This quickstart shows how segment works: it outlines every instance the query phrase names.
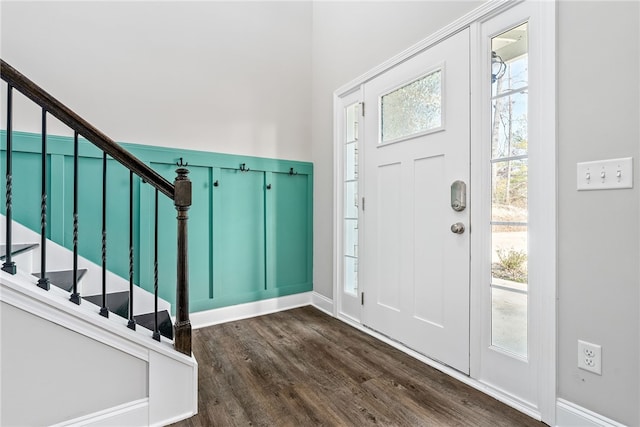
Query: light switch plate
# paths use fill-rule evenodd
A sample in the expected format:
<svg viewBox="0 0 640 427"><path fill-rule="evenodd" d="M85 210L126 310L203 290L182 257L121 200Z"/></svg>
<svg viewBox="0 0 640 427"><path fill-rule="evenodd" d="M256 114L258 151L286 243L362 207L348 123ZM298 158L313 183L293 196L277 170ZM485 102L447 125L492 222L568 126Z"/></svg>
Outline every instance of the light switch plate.
<svg viewBox="0 0 640 427"><path fill-rule="evenodd" d="M616 189L633 188L633 166L632 157L597 161L577 163L577 190L593 190Z"/></svg>

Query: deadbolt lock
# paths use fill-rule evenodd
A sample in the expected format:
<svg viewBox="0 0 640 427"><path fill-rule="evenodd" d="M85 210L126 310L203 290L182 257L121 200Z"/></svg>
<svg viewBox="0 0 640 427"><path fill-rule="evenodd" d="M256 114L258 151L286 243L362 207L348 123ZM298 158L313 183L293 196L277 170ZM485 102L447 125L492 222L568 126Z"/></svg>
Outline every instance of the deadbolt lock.
<svg viewBox="0 0 640 427"><path fill-rule="evenodd" d="M464 211L466 207L466 186L465 182L460 180L455 180L451 185L451 206L454 211L459 212Z"/></svg>

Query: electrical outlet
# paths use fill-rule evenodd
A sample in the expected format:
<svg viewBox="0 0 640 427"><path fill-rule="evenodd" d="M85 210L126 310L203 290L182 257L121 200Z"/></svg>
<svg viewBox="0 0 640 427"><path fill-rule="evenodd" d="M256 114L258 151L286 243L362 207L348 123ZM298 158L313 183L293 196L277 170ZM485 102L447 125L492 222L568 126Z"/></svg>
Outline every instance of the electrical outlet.
<svg viewBox="0 0 640 427"><path fill-rule="evenodd" d="M578 368L586 370L601 375L602 373L602 357L601 346L583 341L578 340Z"/></svg>

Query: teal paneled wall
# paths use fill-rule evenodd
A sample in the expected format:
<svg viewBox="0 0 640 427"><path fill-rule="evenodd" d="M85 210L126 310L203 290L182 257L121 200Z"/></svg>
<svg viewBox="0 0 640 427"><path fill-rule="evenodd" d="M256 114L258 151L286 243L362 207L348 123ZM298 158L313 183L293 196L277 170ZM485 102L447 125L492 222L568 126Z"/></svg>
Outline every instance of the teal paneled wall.
<svg viewBox="0 0 640 427"><path fill-rule="evenodd" d="M268 206L268 211L274 213L267 218L269 237L269 262L272 267L269 271L269 281L275 288L285 288L300 282L311 282L310 271L304 267L312 262L311 253L311 246L312 230L308 228L305 219L311 215L308 204L303 200L310 184L310 177L306 175L291 175L280 173L270 173L273 184Z"/></svg>
<svg viewBox="0 0 640 427"><path fill-rule="evenodd" d="M265 275L265 188L264 173L251 170L247 172L224 168L213 171L219 184L214 193L214 222L213 226L214 258L214 282L218 285L214 289L214 294L226 298L243 295L250 298L267 290ZM256 268L242 268L250 265Z"/></svg>
<svg viewBox="0 0 640 427"><path fill-rule="evenodd" d="M313 168L311 163L126 144L121 145L171 182L175 179L176 162L181 156L188 164L193 192L193 203L189 213L190 311L199 311L312 290L312 222ZM48 136L48 237L71 250L73 242L73 140L67 137ZM79 253L97 264L101 264L102 153L88 142L81 139L79 165ZM13 132L14 158L14 219L37 232L40 228L41 135ZM129 171L110 158L107 167L107 269L128 279ZM153 246L155 190L134 176L135 282L146 289L153 290ZM176 212L171 200L159 193L159 266L159 295L173 304L175 300L176 256ZM0 188L5 189L6 133L1 130L2 142L0 154ZM251 170L244 172L238 169L243 162ZM1 197L0 208L5 214L5 199Z"/></svg>

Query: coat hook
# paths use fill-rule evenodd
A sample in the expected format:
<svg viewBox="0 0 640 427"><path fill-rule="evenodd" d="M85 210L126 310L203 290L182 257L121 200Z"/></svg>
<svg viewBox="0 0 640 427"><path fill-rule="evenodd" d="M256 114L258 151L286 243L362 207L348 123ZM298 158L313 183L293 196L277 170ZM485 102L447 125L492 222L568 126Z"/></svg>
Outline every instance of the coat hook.
<svg viewBox="0 0 640 427"><path fill-rule="evenodd" d="M243 172L247 172L251 170L248 168L246 168L246 164L244 163L243 162L240 166L239 170Z"/></svg>
<svg viewBox="0 0 640 427"><path fill-rule="evenodd" d="M292 168L290 168L289 175L297 175L298 173L299 172L294 172L294 169Z"/></svg>
<svg viewBox="0 0 640 427"><path fill-rule="evenodd" d="M213 184L214 187L218 187L219 186L219 182L220 181L216 180L215 181Z"/></svg>
<svg viewBox="0 0 640 427"><path fill-rule="evenodd" d="M181 167L187 167L188 165L188 163L183 163L183 157L180 157L179 160L180 161L176 163L176 166Z"/></svg>

